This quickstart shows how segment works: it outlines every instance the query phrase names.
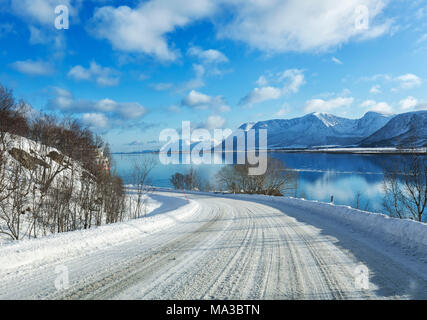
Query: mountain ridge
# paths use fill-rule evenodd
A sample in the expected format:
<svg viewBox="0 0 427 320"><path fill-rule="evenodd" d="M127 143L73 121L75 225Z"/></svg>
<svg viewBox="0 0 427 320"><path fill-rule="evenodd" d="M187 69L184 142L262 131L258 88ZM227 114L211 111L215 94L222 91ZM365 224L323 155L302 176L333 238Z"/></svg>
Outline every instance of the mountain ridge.
<svg viewBox="0 0 427 320"><path fill-rule="evenodd" d="M246 132L250 129L254 129L257 136L260 129L267 129L268 144L267 149L306 148L311 148L321 146L357 146L360 142L373 134L385 126L396 115L388 115L372 111L368 111L360 119L352 119L336 116L329 113L313 112L300 117L289 119L274 119L262 121L245 123L238 127Z"/></svg>

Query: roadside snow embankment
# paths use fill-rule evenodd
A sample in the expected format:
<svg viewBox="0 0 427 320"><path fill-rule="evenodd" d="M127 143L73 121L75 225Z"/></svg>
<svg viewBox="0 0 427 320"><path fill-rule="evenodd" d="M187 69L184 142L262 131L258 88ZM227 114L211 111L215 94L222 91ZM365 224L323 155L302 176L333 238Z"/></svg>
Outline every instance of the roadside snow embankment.
<svg viewBox="0 0 427 320"><path fill-rule="evenodd" d="M31 268L41 264L59 261L80 255L88 255L97 250L117 245L125 242L134 240L165 229L190 216L196 212L199 207L198 203L194 201L187 203L180 199L163 196L156 197L148 206L153 210L146 217L119 223L101 226L96 228L75 231L64 233L56 234L37 239L23 240L0 246L0 273L6 273L10 270L18 268Z"/></svg>
<svg viewBox="0 0 427 320"><path fill-rule="evenodd" d="M418 255L427 259L427 224L411 220L392 218L384 214L368 212L341 205L336 205L314 201L310 201L301 199L287 198L278 201L285 203L289 206L298 207L303 210L309 211L313 214L345 224L356 230L364 232L379 238L393 245L397 245L414 255Z"/></svg>

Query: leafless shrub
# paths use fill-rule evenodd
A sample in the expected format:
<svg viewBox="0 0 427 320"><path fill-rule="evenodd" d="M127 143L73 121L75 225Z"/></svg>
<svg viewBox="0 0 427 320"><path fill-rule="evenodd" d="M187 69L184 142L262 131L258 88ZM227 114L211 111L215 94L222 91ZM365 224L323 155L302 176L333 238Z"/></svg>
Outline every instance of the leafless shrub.
<svg viewBox="0 0 427 320"><path fill-rule="evenodd" d="M278 159L272 158L269 157L267 161L267 171L262 175L254 175L252 176L248 174L249 164L241 164L225 166L217 173L217 180L220 186L224 189L234 193L238 193L259 194L281 196L285 194L295 194L297 187L297 173L287 169L285 164Z"/></svg>
<svg viewBox="0 0 427 320"><path fill-rule="evenodd" d="M204 182L199 173L197 169L191 167L185 174L177 173L171 176L170 181L176 190L191 190L204 191L208 191L211 187L208 182Z"/></svg>

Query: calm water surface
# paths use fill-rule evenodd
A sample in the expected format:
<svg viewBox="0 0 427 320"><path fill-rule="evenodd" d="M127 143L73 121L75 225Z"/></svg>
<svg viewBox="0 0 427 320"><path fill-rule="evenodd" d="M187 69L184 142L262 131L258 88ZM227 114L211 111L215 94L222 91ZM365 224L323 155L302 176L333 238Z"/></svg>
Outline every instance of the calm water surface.
<svg viewBox="0 0 427 320"><path fill-rule="evenodd" d="M382 204L383 194L382 180L383 180L382 168L384 164L389 164L397 160L401 160L405 155L376 155L342 154L298 153L291 153L276 152L268 154L283 161L288 168L298 171L298 188L296 196L308 199L329 202L332 194L336 204L342 204L356 207L356 193L361 192L361 199L359 207L370 211L383 212ZM162 165L159 160L159 155L155 154L122 155L118 154L113 156L117 170L126 183L132 183L131 174L132 163L136 158L153 157L157 163L150 176L152 185L161 187L172 187L169 178L176 172L184 173L189 170L190 165ZM211 184L215 184L215 175L223 165L192 165L198 169L202 177L209 180Z"/></svg>

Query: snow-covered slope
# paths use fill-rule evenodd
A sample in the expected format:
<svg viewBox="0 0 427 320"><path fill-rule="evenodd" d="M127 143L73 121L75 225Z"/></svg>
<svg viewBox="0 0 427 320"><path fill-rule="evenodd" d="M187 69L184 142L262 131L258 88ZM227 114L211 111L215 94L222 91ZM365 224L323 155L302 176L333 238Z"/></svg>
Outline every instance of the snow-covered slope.
<svg viewBox="0 0 427 320"><path fill-rule="evenodd" d="M315 112L306 115L302 117L290 119L277 119L265 121L260 121L256 123L245 123L238 128L245 131L252 129L257 131L261 129L267 129L268 145L268 149L291 148L301 148L330 145L336 145L343 146L356 144L382 127L390 120L391 116L373 112L367 112L361 119L349 119L326 113L319 113Z"/></svg>
<svg viewBox="0 0 427 320"><path fill-rule="evenodd" d="M427 146L427 111L417 111L397 115L392 119L383 127L362 141L360 146L373 147L396 146L411 146L420 147Z"/></svg>

